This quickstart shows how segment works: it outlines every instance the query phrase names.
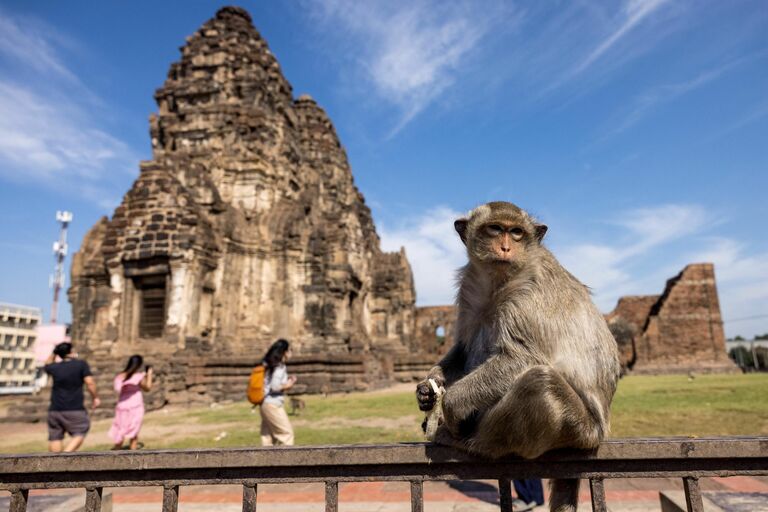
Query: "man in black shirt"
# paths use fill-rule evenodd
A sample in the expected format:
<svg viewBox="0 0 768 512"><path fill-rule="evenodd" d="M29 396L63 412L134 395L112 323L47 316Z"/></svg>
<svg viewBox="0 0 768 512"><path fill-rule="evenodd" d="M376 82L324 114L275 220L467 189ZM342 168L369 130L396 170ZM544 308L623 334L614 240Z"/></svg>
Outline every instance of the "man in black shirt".
<svg viewBox="0 0 768 512"><path fill-rule="evenodd" d="M85 361L76 358L76 354L72 354L72 345L68 343L59 343L46 361L44 369L53 379L53 386L51 394L51 401L48 414L49 452L61 452L64 434L68 433L73 437L63 449L66 453L77 450L81 446L90 427L90 420L84 406L83 387L84 383L93 399L92 406L95 410L100 404L100 400L97 395L95 383L88 365ZM54 363L57 356L62 360Z"/></svg>

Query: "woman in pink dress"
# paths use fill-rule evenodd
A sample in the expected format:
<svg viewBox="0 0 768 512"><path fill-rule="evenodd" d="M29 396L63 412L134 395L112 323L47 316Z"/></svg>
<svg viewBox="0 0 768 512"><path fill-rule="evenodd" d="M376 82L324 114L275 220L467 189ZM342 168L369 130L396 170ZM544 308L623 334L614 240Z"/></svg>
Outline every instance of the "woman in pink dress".
<svg viewBox="0 0 768 512"><path fill-rule="evenodd" d="M122 449L124 440L129 439L131 451L138 448L138 436L141 428L144 415L144 405L142 391L150 391L152 384L152 368L147 364L146 373L139 371L143 363L143 358L139 355L133 355L129 359L125 369L114 378L114 389L119 394L114 421L109 431L109 435L115 444L112 449L117 450Z"/></svg>

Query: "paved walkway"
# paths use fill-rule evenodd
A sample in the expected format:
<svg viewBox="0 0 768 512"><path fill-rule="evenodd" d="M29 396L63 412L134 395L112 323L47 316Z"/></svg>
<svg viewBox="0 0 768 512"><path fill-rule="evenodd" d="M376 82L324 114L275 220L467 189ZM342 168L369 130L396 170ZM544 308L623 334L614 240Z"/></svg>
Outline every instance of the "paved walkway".
<svg viewBox="0 0 768 512"><path fill-rule="evenodd" d="M494 482L467 481L463 482L426 482L424 488L424 512L498 512L498 491ZM339 512L410 512L410 488L407 482L372 482L368 483L340 483L339 500ZM677 479L628 479L626 480L606 480L606 495L610 512L656 512L660 510L659 491L682 491L682 483ZM259 485L258 490L258 512L324 512L324 484L283 484L279 485ZM181 489L179 512L241 512L242 489L238 486L225 485L221 486L189 486ZM112 494L114 512L143 512L161 509L162 488L115 488L104 490ZM757 492L768 494L768 478L731 477L725 478L702 479L701 486L703 491ZM84 491L33 491L30 497L30 510L35 502L53 494L80 494L84 497ZM591 510L588 486L584 483L581 490L581 510ZM536 511L545 511L546 507L538 507Z"/></svg>

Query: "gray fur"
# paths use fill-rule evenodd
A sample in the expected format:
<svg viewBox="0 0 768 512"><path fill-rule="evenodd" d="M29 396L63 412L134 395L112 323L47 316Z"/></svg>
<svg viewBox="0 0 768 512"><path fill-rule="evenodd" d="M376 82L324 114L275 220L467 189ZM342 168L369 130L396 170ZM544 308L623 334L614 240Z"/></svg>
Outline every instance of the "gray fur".
<svg viewBox="0 0 768 512"><path fill-rule="evenodd" d="M528 213L509 203L493 202L473 210L461 227L469 258L468 264L459 271L458 312L456 345L428 374L447 388L443 401L444 422L438 432L437 441L458 446L468 451L496 458L510 453L533 459L549 450L566 447L588 449L596 447L609 430L610 404L616 388L620 368L616 344L603 317L592 302L587 288L563 268L540 242L547 227L537 223ZM562 512L575 510L578 480L554 482L550 510ZM515 242L485 234L483 228L489 224L520 227L527 233L522 240ZM421 410L428 410L433 402L425 379L416 387Z"/></svg>

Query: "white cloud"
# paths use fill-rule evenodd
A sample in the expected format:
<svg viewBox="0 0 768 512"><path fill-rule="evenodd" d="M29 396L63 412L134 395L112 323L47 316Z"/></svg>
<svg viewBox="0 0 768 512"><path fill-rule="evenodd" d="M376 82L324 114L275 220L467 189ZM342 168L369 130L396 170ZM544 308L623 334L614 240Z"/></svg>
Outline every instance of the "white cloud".
<svg viewBox="0 0 768 512"><path fill-rule="evenodd" d="M532 70L538 74L543 67L544 72L540 78L543 83L539 89L536 98L541 99L566 85L575 86L572 92L577 96L602 83L608 76L628 62L654 49L669 34L688 26L686 17L679 15L687 9L685 2L672 2L668 0L626 0L597 4L578 2L568 3L566 7L545 17L544 26L547 37L534 39L535 46L528 55L522 71ZM549 9L545 9L545 14L549 14ZM572 93L568 101L575 97ZM652 16L661 13L665 16Z"/></svg>
<svg viewBox="0 0 768 512"><path fill-rule="evenodd" d="M557 257L566 268L588 286L602 295L603 291L608 289L613 290L627 288L631 282L631 275L620 267L624 259L621 250L610 246L585 243L568 247L556 248Z"/></svg>
<svg viewBox="0 0 768 512"><path fill-rule="evenodd" d="M413 219L407 219L400 225L394 228L381 223L378 230L381 238L382 248L387 251L395 251L404 246L413 271L417 296L419 306L452 304L455 296L455 274L457 269L466 263L466 255L464 247L454 230L453 223L461 214L446 207L437 207Z"/></svg>
<svg viewBox="0 0 768 512"><path fill-rule="evenodd" d="M624 4L622 12L618 20L618 26L593 49L588 56L577 65L571 73L574 75L581 73L599 59L623 38L627 35L643 20L670 0L626 0Z"/></svg>
<svg viewBox="0 0 768 512"><path fill-rule="evenodd" d="M467 2L444 3L435 1L415 2L398 1L388 2L359 2L352 0L316 0L310 3L316 18L331 30L340 32L356 41L357 65L364 73L364 78L372 84L377 96L400 108L400 118L391 133L396 133L452 85L457 78L457 71L494 25L502 21L502 8L495 2L485 2L483 8Z"/></svg>
<svg viewBox="0 0 768 512"><path fill-rule="evenodd" d="M714 81L733 68L745 62L765 57L766 53L762 52L752 56L736 59L710 69L701 72L691 79L679 82L656 86L634 99L628 112L623 114L623 120L615 124L609 135L613 135L623 132L638 122L650 111L658 105L671 101L689 92L693 91Z"/></svg>
<svg viewBox="0 0 768 512"><path fill-rule="evenodd" d="M739 334L746 336L768 332L768 295L768 253L748 254L748 246L727 238L713 238L706 241L707 248L697 252L691 252L689 257L698 261L709 261L714 263L723 319L725 323L726 335L733 336Z"/></svg>
<svg viewBox="0 0 768 512"><path fill-rule="evenodd" d="M682 238L695 233L711 221L710 217L703 207L697 205L669 204L654 207L637 209L619 214L615 224L626 229L633 242L621 249L622 259L642 254L652 248L667 242Z"/></svg>
<svg viewBox="0 0 768 512"><path fill-rule="evenodd" d="M25 66L31 67L40 72L56 74L73 82L78 82L77 78L66 66L58 54L51 40L54 39L60 42L63 38L49 27L43 27L29 21L20 22L11 18L0 10L0 53L11 57Z"/></svg>
<svg viewBox="0 0 768 512"><path fill-rule="evenodd" d="M13 168L25 170L25 178L40 178L45 179L67 176L96 179L100 173L112 163L134 158L125 144L94 126L92 122L78 106L61 99L54 101L11 83L0 80L0 158L11 164Z"/></svg>
<svg viewBox="0 0 768 512"><path fill-rule="evenodd" d="M63 37L32 20L21 21L12 19L0 11L0 68L6 71L0 81L0 177L20 182L33 182L74 192L105 209L115 201L110 196L108 182L135 172L138 157L125 143L110 134L98 120L100 101L82 84L54 48L61 43ZM7 76L23 77L23 86Z"/></svg>
<svg viewBox="0 0 768 512"><path fill-rule="evenodd" d="M669 204L631 210L619 213L612 225L620 228L612 243L587 242L578 244L555 247L555 253L564 266L594 291L595 302L603 311L612 310L619 297L629 294L660 293L664 280L681 269L666 265L648 274L639 273L634 267L648 257L658 257L656 251L666 244L685 239L699 232L710 223L710 215L699 205Z"/></svg>
<svg viewBox="0 0 768 512"><path fill-rule="evenodd" d="M701 143L705 144L709 144L713 141L730 134L752 123L764 120L768 115L768 100L764 100L749 108L747 112L734 122L720 129Z"/></svg>

